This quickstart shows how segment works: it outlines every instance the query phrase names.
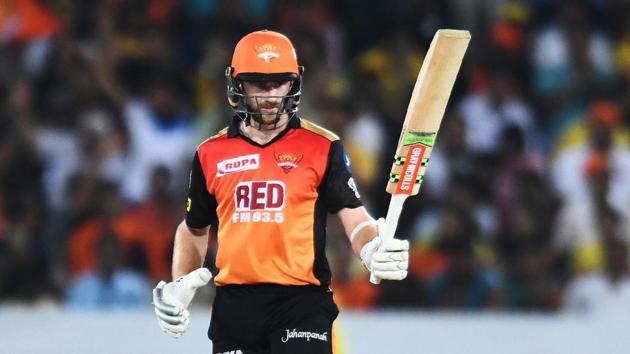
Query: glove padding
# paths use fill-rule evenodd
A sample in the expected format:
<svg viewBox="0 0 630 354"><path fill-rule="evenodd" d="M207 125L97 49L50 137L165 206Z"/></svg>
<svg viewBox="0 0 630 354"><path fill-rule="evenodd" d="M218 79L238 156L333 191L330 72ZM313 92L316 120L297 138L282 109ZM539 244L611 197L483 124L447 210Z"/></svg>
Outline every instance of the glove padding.
<svg viewBox="0 0 630 354"><path fill-rule="evenodd" d="M207 284L212 278L212 273L206 268L200 268L192 272L171 282L160 281L153 290L153 300L154 310L158 318L158 323L163 331L175 338L181 337L187 329L190 321L190 315L188 309L197 289Z"/></svg>
<svg viewBox="0 0 630 354"><path fill-rule="evenodd" d="M402 280L408 275L409 241L394 238L383 241L380 234L384 224L384 218L377 219L377 224L379 235L363 246L360 253L361 259L365 267L377 278L387 280Z"/></svg>

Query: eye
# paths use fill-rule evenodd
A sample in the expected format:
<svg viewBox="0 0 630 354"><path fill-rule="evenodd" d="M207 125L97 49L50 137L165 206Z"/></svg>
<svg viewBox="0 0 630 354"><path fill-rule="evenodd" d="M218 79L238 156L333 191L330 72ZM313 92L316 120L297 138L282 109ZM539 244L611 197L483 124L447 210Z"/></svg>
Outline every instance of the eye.
<svg viewBox="0 0 630 354"><path fill-rule="evenodd" d="M274 89L277 88L281 87L288 84L290 82L286 80L278 80L276 81L272 81L272 86Z"/></svg>

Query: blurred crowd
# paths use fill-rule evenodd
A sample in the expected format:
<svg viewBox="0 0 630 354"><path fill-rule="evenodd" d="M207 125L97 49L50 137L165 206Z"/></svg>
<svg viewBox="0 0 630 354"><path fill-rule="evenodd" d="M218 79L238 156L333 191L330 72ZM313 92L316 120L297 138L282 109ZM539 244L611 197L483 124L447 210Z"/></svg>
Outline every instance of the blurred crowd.
<svg viewBox="0 0 630 354"><path fill-rule="evenodd" d="M153 284L169 277L174 227L182 220L189 168L196 145L224 126L232 115L226 101L224 72L237 39L254 30L267 28L287 34L297 48L299 62L306 67L300 114L340 134L352 160L354 172L368 210L375 216L385 215L389 198L384 188L410 94L423 58L435 31L440 28L469 29L473 38L456 85L419 196L408 200L396 234L412 242L410 273L405 281L372 286L335 218L329 219L328 249L336 298L343 308L368 309L378 307L465 310L514 310L604 312L630 311L630 276L627 257L630 229L630 1L452 0L411 1L399 0L178 0L0 0L0 303L49 301L82 308L146 305ZM207 263L212 264L212 244Z"/></svg>

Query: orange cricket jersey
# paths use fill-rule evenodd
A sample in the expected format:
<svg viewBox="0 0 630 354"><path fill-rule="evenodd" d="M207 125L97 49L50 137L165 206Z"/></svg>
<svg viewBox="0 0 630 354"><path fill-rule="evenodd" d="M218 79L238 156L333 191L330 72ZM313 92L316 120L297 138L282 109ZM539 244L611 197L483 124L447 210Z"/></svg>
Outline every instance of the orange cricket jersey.
<svg viewBox="0 0 630 354"><path fill-rule="evenodd" d="M186 220L187 226L199 228L211 225L218 228L218 243L216 265L219 271L214 279L217 285L235 284L330 285L330 271L325 255L325 228L327 215L347 207L354 208L362 206L352 175L348 157L336 135L308 121L294 117L284 131L267 144L260 145L240 134L240 120L235 117L229 126L199 146L192 165Z"/></svg>

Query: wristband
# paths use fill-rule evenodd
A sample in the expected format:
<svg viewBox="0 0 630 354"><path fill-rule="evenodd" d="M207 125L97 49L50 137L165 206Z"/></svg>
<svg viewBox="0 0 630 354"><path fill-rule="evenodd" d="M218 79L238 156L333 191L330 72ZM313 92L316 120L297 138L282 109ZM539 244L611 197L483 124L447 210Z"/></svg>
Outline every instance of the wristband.
<svg viewBox="0 0 630 354"><path fill-rule="evenodd" d="M376 225L377 223L376 221L372 219L373 220L367 220L360 223L356 226L355 226L350 235L350 242L353 243L355 239L359 232L363 230L366 227L372 225Z"/></svg>

